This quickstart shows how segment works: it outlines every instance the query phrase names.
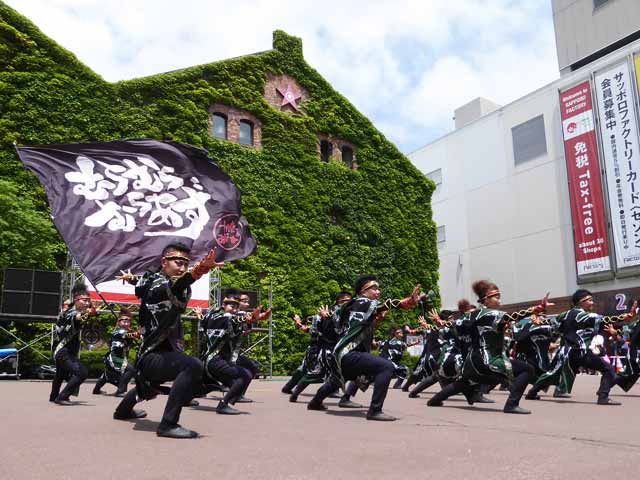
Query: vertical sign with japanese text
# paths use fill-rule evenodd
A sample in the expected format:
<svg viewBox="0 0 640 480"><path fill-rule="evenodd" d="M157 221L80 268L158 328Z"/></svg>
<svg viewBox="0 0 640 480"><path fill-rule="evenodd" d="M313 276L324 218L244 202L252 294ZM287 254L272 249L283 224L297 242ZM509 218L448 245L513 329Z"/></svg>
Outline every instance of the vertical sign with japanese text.
<svg viewBox="0 0 640 480"><path fill-rule="evenodd" d="M585 81L560 93L560 106L572 217L574 229L574 246L577 274L581 276L610 270L611 266L605 219L597 142L595 131L592 100L589 81Z"/></svg>
<svg viewBox="0 0 640 480"><path fill-rule="evenodd" d="M628 64L625 62L595 74L595 89L597 93L597 105L600 122L599 126L603 147L612 230L613 241L615 246L617 267L622 268L640 265L640 181L638 174L640 167L638 152L639 147L632 80Z"/></svg>

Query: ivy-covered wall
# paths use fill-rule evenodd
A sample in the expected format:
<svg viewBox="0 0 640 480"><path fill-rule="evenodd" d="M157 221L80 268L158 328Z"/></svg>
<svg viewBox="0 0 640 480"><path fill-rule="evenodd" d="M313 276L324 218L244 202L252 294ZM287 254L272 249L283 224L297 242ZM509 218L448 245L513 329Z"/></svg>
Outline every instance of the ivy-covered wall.
<svg viewBox="0 0 640 480"><path fill-rule="evenodd" d="M0 213L0 268L11 266L60 268L66 250L48 219L46 199L35 178L22 167L13 151L13 141L26 145L94 141L144 137L175 140L206 148L243 191L243 211L259 244L256 255L223 269L223 286L251 287L272 282L275 318L274 365L276 373L286 373L296 367L307 342L303 334L296 332L290 319L292 312L308 314L329 301L339 290L349 288L358 273L379 273L384 297L406 295L417 281L430 288L436 288L438 263L430 200L434 186L379 131L303 59L301 40L280 31L274 32L273 50L163 74L109 84L42 33L25 18L0 1L0 181L12 184L10 188L0 190L0 204L12 205L31 222L16 221L12 210ZM257 150L210 137L207 108L215 102L251 112L262 124L262 150ZM275 110L263 97L267 74L289 74L308 92L310 98L301 105L306 114L294 115ZM348 141L356 147L358 168L355 172L336 162L321 163L317 143L320 132ZM394 319L392 314L379 328L385 330ZM406 317L401 321L415 323L415 318Z"/></svg>

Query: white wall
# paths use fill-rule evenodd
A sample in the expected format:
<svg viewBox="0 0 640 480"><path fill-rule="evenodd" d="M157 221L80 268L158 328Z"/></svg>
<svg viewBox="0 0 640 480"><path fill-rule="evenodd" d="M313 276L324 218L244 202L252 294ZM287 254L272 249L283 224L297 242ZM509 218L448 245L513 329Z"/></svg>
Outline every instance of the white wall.
<svg viewBox="0 0 640 480"><path fill-rule="evenodd" d="M553 0L552 3L559 67L563 74L570 71L569 66L574 63L639 30L640 26L640 2L636 0L610 0L598 9L594 9L594 0Z"/></svg>
<svg viewBox="0 0 640 480"><path fill-rule="evenodd" d="M590 72L617 61L629 52L640 50L640 41L632 45L589 66L589 70L575 72L461 128L409 155L410 160L425 174L441 168L443 182L440 192L434 196L432 204L436 224L446 226L446 242L439 245L440 267L440 289L444 305L453 308L460 297L475 300L471 290L471 282L487 277L501 286L504 303L517 303L537 299L549 291L554 296L569 296L577 287L570 206L559 107L558 92L588 78ZM542 114L544 118L547 153L515 166L511 128ZM639 277L614 279L582 286L598 291L637 286Z"/></svg>

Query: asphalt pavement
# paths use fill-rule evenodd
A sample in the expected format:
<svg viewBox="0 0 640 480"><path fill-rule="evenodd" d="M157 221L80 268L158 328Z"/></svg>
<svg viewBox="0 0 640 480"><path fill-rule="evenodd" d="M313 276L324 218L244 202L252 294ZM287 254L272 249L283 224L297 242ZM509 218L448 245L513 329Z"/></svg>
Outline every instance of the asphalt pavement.
<svg viewBox="0 0 640 480"><path fill-rule="evenodd" d="M521 401L521 405L534 411L531 415L509 415L501 412L507 393L497 391L488 395L497 403L470 407L462 397L454 397L442 407L426 407L426 402L439 387L432 387L415 400L398 390L389 390L384 411L400 418L393 423L366 421L366 409L347 410L338 408L336 399L328 399L329 412L308 411L305 406L316 387L312 384L294 405L280 391L284 381L254 381L247 394L256 402L236 406L247 413L236 417L215 414L219 393L200 400L200 407L183 409L181 424L202 434L195 441L158 438L155 433L166 400L163 396L139 405L148 412L148 418L135 421L114 421L111 416L119 399L113 396L114 386L103 387L111 395L91 395L92 381L82 385L77 405L64 407L48 402L50 381L0 380L0 472L5 479L277 479L391 479L418 478L441 479L514 479L604 478L629 475L633 468L633 459L640 451L640 439L636 411L640 409L640 391L637 386L627 394L616 388L611 396L623 406L597 406L594 400L600 376L579 375L571 399L559 400L544 394L542 401ZM371 394L359 392L354 400L367 404Z"/></svg>

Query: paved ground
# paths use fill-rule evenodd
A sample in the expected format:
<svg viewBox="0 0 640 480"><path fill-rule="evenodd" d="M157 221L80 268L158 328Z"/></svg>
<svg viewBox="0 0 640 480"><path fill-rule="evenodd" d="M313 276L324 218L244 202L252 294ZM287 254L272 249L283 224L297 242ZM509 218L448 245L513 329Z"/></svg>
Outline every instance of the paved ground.
<svg viewBox="0 0 640 480"><path fill-rule="evenodd" d="M7 479L103 479L122 478L149 479L257 479L428 478L557 479L568 475L586 479L625 475L633 470L633 459L640 451L640 428L636 419L640 398L637 388L626 394L617 389L612 397L623 402L622 407L602 407L594 404L599 377L580 375L571 400L555 400L548 396L537 402L523 400L522 404L535 412L529 416L505 415L500 411L506 393L491 393L496 405L469 408L461 397L450 400L444 408L425 407L425 402L433 394L433 388L414 401L399 391L390 391L385 406L386 412L399 416L401 420L391 423L365 421L365 410L338 410L335 399L328 401L329 413L306 411L307 395L297 404L290 404L280 391L283 381L257 381L249 391L256 403L240 406L249 414L230 417L215 414L216 399L203 399L198 409L184 409L181 423L202 433L197 440L175 440L159 438L154 433L165 403L162 397L143 404L149 415L145 420L124 422L111 419L117 397L91 395L92 384L83 385L77 406L63 407L48 403L49 382L0 380L0 420L2 439L0 446L0 474ZM357 400L367 401L370 395L358 393Z"/></svg>

